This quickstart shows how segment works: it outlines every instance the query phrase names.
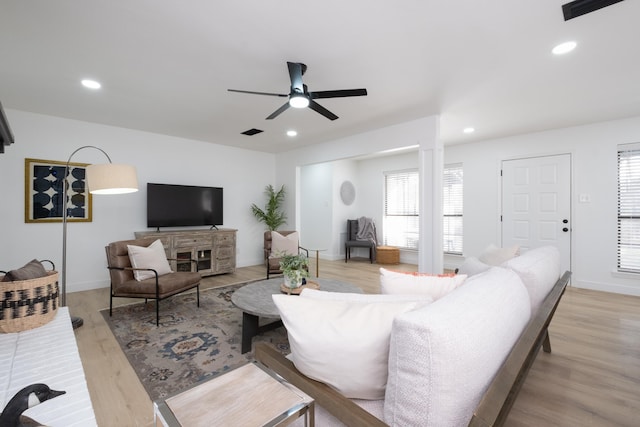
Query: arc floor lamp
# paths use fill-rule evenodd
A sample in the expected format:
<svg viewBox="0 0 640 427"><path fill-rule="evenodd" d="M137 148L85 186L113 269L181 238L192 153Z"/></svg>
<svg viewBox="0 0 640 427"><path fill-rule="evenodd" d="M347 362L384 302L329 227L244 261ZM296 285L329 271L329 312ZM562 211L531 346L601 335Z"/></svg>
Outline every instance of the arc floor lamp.
<svg viewBox="0 0 640 427"><path fill-rule="evenodd" d="M63 227L61 293L61 306L66 306L66 281L67 273L66 260L67 238L67 218L68 214L67 199L67 193L69 169L70 163L74 155L81 150L89 148L95 149L103 153L106 157L109 163L88 165L86 169L86 183L88 191L93 194L124 194L138 191L138 186L136 172L135 168L130 165L118 164L113 164L108 154L103 150L95 146L87 145L79 148L72 152L68 159L65 167L63 185L63 195L62 199L63 207ZM82 325L84 321L81 318L72 316L72 322L74 330Z"/></svg>

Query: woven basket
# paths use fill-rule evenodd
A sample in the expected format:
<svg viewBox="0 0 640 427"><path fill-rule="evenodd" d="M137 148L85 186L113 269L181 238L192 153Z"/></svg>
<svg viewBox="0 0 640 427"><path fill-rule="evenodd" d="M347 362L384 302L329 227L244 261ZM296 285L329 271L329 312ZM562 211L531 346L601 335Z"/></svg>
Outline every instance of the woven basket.
<svg viewBox="0 0 640 427"><path fill-rule="evenodd" d="M378 246L376 249L376 259L378 264L399 264L400 260L399 253L399 248L395 247L385 246Z"/></svg>
<svg viewBox="0 0 640 427"><path fill-rule="evenodd" d="M56 313L59 303L58 271L49 271L47 276L35 279L7 282L0 282L0 333L9 333L20 332L41 326L52 320Z"/></svg>

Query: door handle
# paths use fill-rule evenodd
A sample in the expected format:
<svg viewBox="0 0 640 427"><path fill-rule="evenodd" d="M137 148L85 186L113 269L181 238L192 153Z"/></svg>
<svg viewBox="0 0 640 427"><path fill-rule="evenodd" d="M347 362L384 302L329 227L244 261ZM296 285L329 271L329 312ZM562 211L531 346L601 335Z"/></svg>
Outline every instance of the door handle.
<svg viewBox="0 0 640 427"><path fill-rule="evenodd" d="M564 232L568 232L570 230L566 227L565 227L561 230Z"/></svg>

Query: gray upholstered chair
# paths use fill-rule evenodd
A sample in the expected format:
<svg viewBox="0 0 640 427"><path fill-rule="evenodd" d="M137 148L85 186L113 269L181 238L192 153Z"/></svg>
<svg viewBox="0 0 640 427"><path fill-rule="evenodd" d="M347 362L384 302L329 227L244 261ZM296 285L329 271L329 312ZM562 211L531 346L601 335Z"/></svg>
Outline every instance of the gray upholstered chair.
<svg viewBox="0 0 640 427"><path fill-rule="evenodd" d="M345 264L351 257L351 248L358 247L365 248L369 248L369 258L371 264L375 259L375 254L376 246L375 242L368 240L359 240L357 239L359 223L358 219L354 220L349 219L347 222L347 239L345 242Z"/></svg>
<svg viewBox="0 0 640 427"><path fill-rule="evenodd" d="M195 287L197 291L197 304L199 308L199 286L201 278L200 272L177 272L161 275L155 270L150 268L133 268L128 253L128 245L147 247L155 241L155 239L139 239L113 242L105 247L108 267L111 279L110 296L110 316L112 315L113 297L140 298L156 300L156 324L159 325L159 304L161 300ZM139 281L134 278L134 270L141 270L152 271L154 277ZM197 270L197 261L190 260L195 263Z"/></svg>
<svg viewBox="0 0 640 427"><path fill-rule="evenodd" d="M272 236L271 231L264 231L264 260L267 271L267 279L269 279L271 274L282 274L282 270L280 268L280 258L272 255ZM277 232L284 236L287 236L296 231L294 230L288 231L284 231L278 230ZM308 250L298 245L298 254L304 252L308 258Z"/></svg>

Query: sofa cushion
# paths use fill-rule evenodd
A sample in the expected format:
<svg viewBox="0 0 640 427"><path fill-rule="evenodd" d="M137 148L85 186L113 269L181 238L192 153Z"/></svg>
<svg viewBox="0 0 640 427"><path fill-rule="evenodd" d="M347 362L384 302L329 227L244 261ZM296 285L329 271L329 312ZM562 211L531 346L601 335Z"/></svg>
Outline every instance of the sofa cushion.
<svg viewBox="0 0 640 427"><path fill-rule="evenodd" d="M287 254L293 255L298 254L298 245L299 237L298 232L294 232L287 235L282 235L276 231L272 231L271 234L272 241L271 252L271 257L280 258L282 255Z"/></svg>
<svg viewBox="0 0 640 427"><path fill-rule="evenodd" d="M477 274L481 273L491 268L491 265L484 263L475 257L467 257L463 263L459 268L457 272L459 274L466 274L468 277Z"/></svg>
<svg viewBox="0 0 640 427"><path fill-rule="evenodd" d="M127 245L130 260L133 268L150 269L155 269L159 277L172 272L166 256L166 254L162 243L160 239L156 240L147 247L132 245ZM155 278L155 274L151 271L145 270L134 270L134 276L137 281L141 281L152 278Z"/></svg>
<svg viewBox="0 0 640 427"><path fill-rule="evenodd" d="M158 277L158 293L161 298L176 294L185 290L187 286L192 285L194 288L200 282L201 277L199 272L178 272L180 273L166 274ZM156 298L156 282L155 277L147 279L141 281L137 281L133 279L119 283L114 289L117 293L119 297L126 297L128 296L138 298L145 297L152 298Z"/></svg>
<svg viewBox="0 0 640 427"><path fill-rule="evenodd" d="M391 336L389 360L389 375L385 398L384 421L390 425L397 426L417 425L429 427L454 426L467 425L483 394L531 317L528 293L518 275L511 271L500 267L494 267L487 271L469 278L453 292L425 307L398 315L394 321Z"/></svg>
<svg viewBox="0 0 640 427"><path fill-rule="evenodd" d="M325 300L361 302L369 303L378 302L409 302L418 301L426 304L434 301L430 295L424 294L417 295L399 294L392 294L388 295L378 294L363 294L353 293L331 292L307 288L300 293L300 297Z"/></svg>
<svg viewBox="0 0 640 427"><path fill-rule="evenodd" d="M430 295L435 300L439 299L459 286L464 282L467 277L466 275L453 275L449 274L443 275L437 275L409 272L399 272L380 268L380 285L382 294L423 294Z"/></svg>
<svg viewBox="0 0 640 427"><path fill-rule="evenodd" d="M362 302L316 299L285 295L273 295L273 300L280 313L283 322L287 330L291 351L291 360L299 371L310 378L323 382L336 389L348 398L353 398L377 400L383 398L387 380L389 340L393 319L397 314L412 310L422 304L418 302Z"/></svg>
<svg viewBox="0 0 640 427"><path fill-rule="evenodd" d="M37 259L33 259L22 267L18 269L12 270L6 273L2 281L8 282L11 281L21 281L39 278L47 276L47 272L41 263Z"/></svg>
<svg viewBox="0 0 640 427"><path fill-rule="evenodd" d="M518 274L523 282L528 291L531 303L531 312L535 314L559 277L561 272L560 257L560 252L556 247L550 246L546 246L529 250L525 252L520 256L511 259L503 264L504 267L512 270Z"/></svg>

